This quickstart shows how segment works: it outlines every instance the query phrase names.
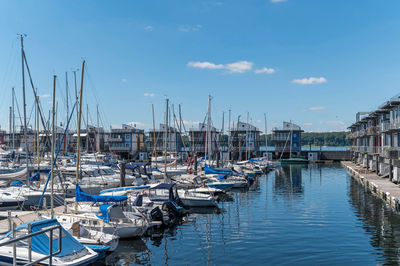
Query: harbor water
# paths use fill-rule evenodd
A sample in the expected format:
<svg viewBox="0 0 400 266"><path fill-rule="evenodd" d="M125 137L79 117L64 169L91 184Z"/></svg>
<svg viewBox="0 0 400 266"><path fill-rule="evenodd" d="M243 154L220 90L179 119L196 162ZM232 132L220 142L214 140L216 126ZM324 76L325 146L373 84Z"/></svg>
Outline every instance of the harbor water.
<svg viewBox="0 0 400 266"><path fill-rule="evenodd" d="M400 216L394 212L379 199L368 191L348 174L339 164L315 165L300 165L284 166L278 171L271 172L266 176L261 176L249 190L232 192L232 200L220 203L221 212L217 213L208 213L204 209L202 214L192 214L176 227L166 231L159 236L133 240L121 241L117 251L106 258L104 263L126 265L134 264L169 265L243 265L248 263L274 265L360 265L399 264L400 248Z"/></svg>

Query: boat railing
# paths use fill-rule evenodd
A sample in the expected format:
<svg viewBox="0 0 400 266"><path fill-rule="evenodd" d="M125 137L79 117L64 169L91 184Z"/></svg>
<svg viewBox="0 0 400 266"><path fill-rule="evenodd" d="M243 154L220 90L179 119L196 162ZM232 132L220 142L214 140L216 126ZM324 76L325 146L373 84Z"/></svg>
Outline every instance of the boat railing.
<svg viewBox="0 0 400 266"><path fill-rule="evenodd" d="M52 266L53 257L61 253L62 249L62 225L58 224L48 227L40 231L34 232L32 233L30 223L28 226L28 234L16 238L16 225L17 224L13 223L12 236L13 238L0 244L0 247L8 245L13 244L13 265L17 265L17 242L28 239L28 264L24 264L29 266L37 264L47 259L49 259L48 265ZM32 262L32 253L31 238L38 235L43 234L49 232L49 255L38 259ZM58 245L59 249L55 252L53 252L53 230L59 230Z"/></svg>

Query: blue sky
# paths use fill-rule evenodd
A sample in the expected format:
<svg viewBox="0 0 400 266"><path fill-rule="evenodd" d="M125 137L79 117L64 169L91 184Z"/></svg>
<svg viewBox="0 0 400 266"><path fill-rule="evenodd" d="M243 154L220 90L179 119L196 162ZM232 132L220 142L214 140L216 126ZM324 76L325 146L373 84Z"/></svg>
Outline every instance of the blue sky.
<svg viewBox="0 0 400 266"><path fill-rule="evenodd" d="M400 77L400 2L395 0L324 1L318 0L190 1L88 1L1 1L0 16L0 91L1 128L8 129L8 109L11 103L11 87L15 86L20 107L22 108L19 43L16 33L26 33L25 47L32 72L45 112L49 111L53 75L58 75L57 92L59 122L65 120L65 71L72 79L72 71L79 68L83 57L87 63L84 102L89 105L90 121L96 122L96 103L100 106L101 120L105 127L133 122L146 129L152 126L151 104L155 104L156 124L162 122L166 95L176 107L181 103L183 119L191 125L203 120L207 107L208 95L212 95L213 122L220 129L224 110L226 123L228 110L232 109L232 120L236 120L239 114L244 122L248 112L253 124L264 130L264 112L268 118L268 127L280 126L282 121L292 120L308 131L322 131L343 130L354 121L356 112L372 110L399 91ZM33 107L32 89L28 86L28 114ZM70 79L71 95L73 87Z"/></svg>

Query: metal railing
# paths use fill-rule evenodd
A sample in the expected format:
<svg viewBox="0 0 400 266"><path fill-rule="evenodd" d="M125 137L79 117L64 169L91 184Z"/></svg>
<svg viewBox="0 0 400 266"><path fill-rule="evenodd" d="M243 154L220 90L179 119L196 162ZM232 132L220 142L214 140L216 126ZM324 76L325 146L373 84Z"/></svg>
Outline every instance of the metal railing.
<svg viewBox="0 0 400 266"><path fill-rule="evenodd" d="M351 151L361 152L374 153L378 153L382 154L384 150L385 147L379 146L353 146L352 148L351 146Z"/></svg>
<svg viewBox="0 0 400 266"><path fill-rule="evenodd" d="M14 222L12 228L13 226L12 233L13 237L14 238L0 244L0 247L8 245L13 243L13 265L17 265L17 247L16 249L17 242L28 239L28 264L29 266L37 264L49 258L49 264L47 265L52 265L53 256L60 254L62 250L62 227L60 224L52 226L37 232L32 233L30 223L28 226L28 234L20 237L16 237L16 225ZM32 257L31 238L38 235L42 234L50 231L49 242L49 255L42 258L36 260L32 262ZM57 229L59 230L58 244L59 244L58 251L53 253L53 231Z"/></svg>

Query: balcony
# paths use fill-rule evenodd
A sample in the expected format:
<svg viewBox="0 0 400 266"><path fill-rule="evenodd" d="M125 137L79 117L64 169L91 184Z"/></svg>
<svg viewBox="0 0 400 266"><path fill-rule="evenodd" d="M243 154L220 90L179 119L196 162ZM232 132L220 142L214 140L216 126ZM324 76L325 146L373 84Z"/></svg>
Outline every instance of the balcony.
<svg viewBox="0 0 400 266"><path fill-rule="evenodd" d="M110 137L109 142L121 142L124 140L121 138L111 138Z"/></svg>
<svg viewBox="0 0 400 266"><path fill-rule="evenodd" d="M111 146L110 149L111 151L118 152L118 151L121 152L127 152L131 151L131 147L117 147Z"/></svg>
<svg viewBox="0 0 400 266"><path fill-rule="evenodd" d="M352 148L351 146L351 151L361 152L363 153L367 153L378 154L376 153L382 154L383 150L383 147L379 146L353 146Z"/></svg>
<svg viewBox="0 0 400 266"><path fill-rule="evenodd" d="M380 129L381 128L377 126L373 126L367 129L367 135L370 136L375 136L379 135L381 131Z"/></svg>

